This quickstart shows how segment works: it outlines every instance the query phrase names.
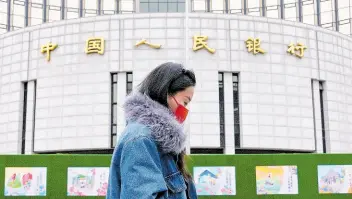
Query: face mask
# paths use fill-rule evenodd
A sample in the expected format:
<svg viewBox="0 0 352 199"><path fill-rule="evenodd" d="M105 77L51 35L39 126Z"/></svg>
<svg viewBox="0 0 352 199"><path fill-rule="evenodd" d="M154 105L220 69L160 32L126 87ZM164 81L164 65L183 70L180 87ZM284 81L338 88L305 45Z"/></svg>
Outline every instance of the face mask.
<svg viewBox="0 0 352 199"><path fill-rule="evenodd" d="M184 105L179 104L177 100L173 97L173 98L178 106L177 106L176 110L174 114L175 114L177 120L181 123L183 123L185 120L187 116L189 111L188 110L188 109L183 106Z"/></svg>

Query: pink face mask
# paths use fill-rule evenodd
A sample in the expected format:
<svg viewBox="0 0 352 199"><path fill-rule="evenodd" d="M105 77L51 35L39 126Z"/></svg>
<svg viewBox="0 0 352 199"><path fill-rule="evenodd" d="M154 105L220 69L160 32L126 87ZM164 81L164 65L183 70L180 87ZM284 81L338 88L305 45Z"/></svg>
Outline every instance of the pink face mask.
<svg viewBox="0 0 352 199"><path fill-rule="evenodd" d="M186 120L189 110L184 106L178 103L178 101L173 97L172 97L175 101L177 105L177 107L174 114L175 114L177 120L181 123L182 123Z"/></svg>

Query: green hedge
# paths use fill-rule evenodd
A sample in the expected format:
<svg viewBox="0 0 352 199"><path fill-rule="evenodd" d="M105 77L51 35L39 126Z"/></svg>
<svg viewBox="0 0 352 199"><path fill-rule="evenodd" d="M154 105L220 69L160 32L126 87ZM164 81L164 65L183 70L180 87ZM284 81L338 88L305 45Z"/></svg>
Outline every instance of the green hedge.
<svg viewBox="0 0 352 199"><path fill-rule="evenodd" d="M352 165L352 154L300 154L298 155L193 155L188 158L188 167L191 172L194 166L236 166L236 196L203 196L199 198L214 198L223 199L227 198L240 199L256 199L260 198L267 199L350 199L352 194L318 195L317 165ZM47 196L41 198L60 199L67 198L67 167L108 167L110 164L111 155L11 155L9 156L0 156L0 198L16 198L14 197L4 197L4 183L5 167L47 167ZM256 195L256 187L255 166L274 166L276 165L297 165L298 169L299 195ZM93 197L77 197L80 198L95 198ZM27 198L38 198L40 197L24 197Z"/></svg>

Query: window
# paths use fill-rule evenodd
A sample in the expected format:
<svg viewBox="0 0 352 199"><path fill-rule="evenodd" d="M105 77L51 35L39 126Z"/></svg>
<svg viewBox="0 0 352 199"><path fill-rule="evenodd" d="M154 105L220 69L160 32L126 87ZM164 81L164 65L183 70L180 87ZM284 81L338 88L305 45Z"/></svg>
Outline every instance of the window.
<svg viewBox="0 0 352 199"><path fill-rule="evenodd" d="M320 3L320 16L321 23L320 21L321 26L327 29L333 30L334 28L334 20L335 22L334 15L334 10L335 12L334 5L334 1L332 0L321 0Z"/></svg>
<svg viewBox="0 0 352 199"><path fill-rule="evenodd" d="M35 152L35 132L36 126L35 128L36 122L36 107L37 91L37 80L32 80L34 81L30 81L29 83L33 85L34 90L33 95L33 104L32 121L32 145L31 149L34 154ZM27 103L28 101L28 83L27 84ZM26 130L28 130L27 128ZM28 108L28 105L27 106Z"/></svg>
<svg viewBox="0 0 352 199"><path fill-rule="evenodd" d="M285 0L284 3L284 18L285 20L294 21L299 21L298 2L298 0Z"/></svg>
<svg viewBox="0 0 352 199"><path fill-rule="evenodd" d="M228 1L226 0L211 0L211 12L216 13L226 13L226 8L225 1Z"/></svg>
<svg viewBox="0 0 352 199"><path fill-rule="evenodd" d="M123 81L123 75L126 75L126 95L127 95L132 92L133 88L133 74L132 72L129 72L125 73L112 73L111 76L111 147L115 147L116 146L117 136L117 127L123 124L118 123L117 116L118 118L118 96L125 90L119 90L119 93L118 90L118 76L120 77L120 81Z"/></svg>
<svg viewBox="0 0 352 199"><path fill-rule="evenodd" d="M192 0L192 12L206 12L210 11L208 9L208 0Z"/></svg>
<svg viewBox="0 0 352 199"><path fill-rule="evenodd" d="M314 0L302 0L302 11L303 19L303 23L314 25L315 23L315 13Z"/></svg>
<svg viewBox="0 0 352 199"><path fill-rule="evenodd" d="M22 127L21 144L21 154L25 154L25 150L26 134L26 123L27 117L26 119L27 111L27 100L28 86L28 82L24 82L23 85L23 102L22 119Z"/></svg>
<svg viewBox="0 0 352 199"><path fill-rule="evenodd" d="M247 14L249 15L256 16L260 16L261 12L261 5L260 7L261 1L259 0L247 0Z"/></svg>
<svg viewBox="0 0 352 199"><path fill-rule="evenodd" d="M323 153L326 153L326 137L325 124L324 107L324 91L323 82L319 82L319 86L320 102L321 120L322 132L323 151Z"/></svg>
<svg viewBox="0 0 352 199"><path fill-rule="evenodd" d="M115 0L102 0L102 8L103 6L102 13L104 15L111 15L116 14L118 9L117 8L117 1Z"/></svg>
<svg viewBox="0 0 352 199"><path fill-rule="evenodd" d="M66 0L66 4L65 2L66 8L66 18L68 19L72 19L79 18L79 12L80 14L79 9L80 11L79 4L79 0Z"/></svg>
<svg viewBox="0 0 352 199"><path fill-rule="evenodd" d="M98 4L97 0L84 0L84 5L83 16L85 17L96 16L98 13Z"/></svg>
<svg viewBox="0 0 352 199"><path fill-rule="evenodd" d="M234 116L234 128L235 144L235 148L240 148L241 145L240 140L240 122L239 103L239 75L238 73L234 73L232 74L233 90L233 98Z"/></svg>
<svg viewBox="0 0 352 199"><path fill-rule="evenodd" d="M140 0L140 11L141 13L145 13L150 12L150 13L161 12L185 12L185 0Z"/></svg>
<svg viewBox="0 0 352 199"><path fill-rule="evenodd" d="M0 0L0 11L1 9L0 14L0 34L5 33L7 30L7 24L8 26L7 22L8 18L7 17L7 10L8 4L6 0Z"/></svg>
<svg viewBox="0 0 352 199"><path fill-rule="evenodd" d="M16 30L25 27L25 1L23 0L13 0L13 2L11 6L12 11L11 14L11 21L12 19L11 26L11 30Z"/></svg>
<svg viewBox="0 0 352 199"><path fill-rule="evenodd" d="M225 118L224 101L224 74L225 73L221 72L218 74L219 84L219 104L220 122L220 146L221 148L225 148Z"/></svg>
<svg viewBox="0 0 352 199"><path fill-rule="evenodd" d="M347 35L351 35L351 30L350 17L351 19L350 12L350 3L348 0L344 0L342 1L338 1L338 17L339 21L338 24L339 28L339 32L340 32Z"/></svg>
<svg viewBox="0 0 352 199"><path fill-rule="evenodd" d="M112 148L116 146L117 132L117 73L112 73L114 74L111 74L111 110L111 146Z"/></svg>
<svg viewBox="0 0 352 199"><path fill-rule="evenodd" d="M135 8L134 4L134 0L120 0L120 12L123 13L133 13L135 9L134 6Z"/></svg>
<svg viewBox="0 0 352 199"><path fill-rule="evenodd" d="M132 72L128 72L127 74L126 72L126 93L127 95L131 93L133 89L133 76Z"/></svg>
<svg viewBox="0 0 352 199"><path fill-rule="evenodd" d="M61 0L48 0L47 3L47 17L46 17L48 22L51 22L61 20L61 8L62 10Z"/></svg>
<svg viewBox="0 0 352 199"><path fill-rule="evenodd" d="M31 0L29 3L28 7L29 11L29 17L28 22L29 20L29 26L38 25L42 23L43 21L43 0Z"/></svg>
<svg viewBox="0 0 352 199"><path fill-rule="evenodd" d="M266 0L266 13L265 13L267 17L274 18L280 18L280 13L279 11L281 6L280 5L279 1L277 0Z"/></svg>
<svg viewBox="0 0 352 199"><path fill-rule="evenodd" d="M229 13L233 14L238 13L242 14L244 13L243 10L243 5L242 1L234 0L228 0L229 4Z"/></svg>

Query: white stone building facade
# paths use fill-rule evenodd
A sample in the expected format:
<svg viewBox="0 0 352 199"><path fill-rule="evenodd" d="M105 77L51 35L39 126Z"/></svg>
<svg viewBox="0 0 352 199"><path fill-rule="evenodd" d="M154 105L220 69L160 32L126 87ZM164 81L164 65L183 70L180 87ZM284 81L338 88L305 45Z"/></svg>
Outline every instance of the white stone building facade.
<svg viewBox="0 0 352 199"><path fill-rule="evenodd" d="M144 14L130 14L92 17L59 21L25 28L0 35L0 154L16 154L47 153L74 151L111 150L115 142L125 125L122 107L126 94L136 87L151 70L160 64L169 61L179 62L195 71L197 79L196 93L190 107L191 111L185 126L189 135L189 152L223 153L227 154L244 153L253 151L339 153L352 152L352 38L343 34L318 27L290 21L251 16L214 14L178 13L158 13ZM103 55L95 53L85 54L86 40L92 37L102 37L105 41L105 51ZM217 51L213 55L205 49L196 51L192 50L195 35L208 36L207 45ZM267 53L254 55L247 50L245 41L250 37L261 39L261 47ZM286 53L291 42L295 44L299 42L307 46L302 58ZM41 46L49 42L59 45L51 53L51 60L47 62L45 54L41 53ZM153 49L146 45L134 46L141 38L153 43L162 45L161 49Z"/></svg>

